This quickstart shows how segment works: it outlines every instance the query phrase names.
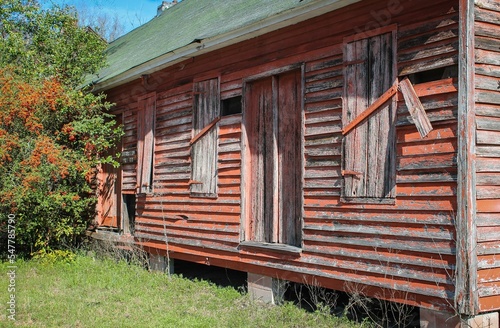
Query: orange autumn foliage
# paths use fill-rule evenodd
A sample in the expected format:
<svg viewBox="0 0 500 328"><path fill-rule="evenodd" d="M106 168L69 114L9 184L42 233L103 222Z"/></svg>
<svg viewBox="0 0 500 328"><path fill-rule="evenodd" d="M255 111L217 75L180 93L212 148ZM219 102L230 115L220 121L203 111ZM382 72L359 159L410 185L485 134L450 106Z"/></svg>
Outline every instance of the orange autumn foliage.
<svg viewBox="0 0 500 328"><path fill-rule="evenodd" d="M30 132L37 134L44 128L41 122L41 115L45 110L56 111L58 104L62 103L67 100L64 89L61 83L54 79L47 79L43 81L41 85L30 84L22 81L16 80L5 70L0 70L0 85L2 85L0 95L0 121L3 122L3 127L9 127L17 121L20 120Z"/></svg>

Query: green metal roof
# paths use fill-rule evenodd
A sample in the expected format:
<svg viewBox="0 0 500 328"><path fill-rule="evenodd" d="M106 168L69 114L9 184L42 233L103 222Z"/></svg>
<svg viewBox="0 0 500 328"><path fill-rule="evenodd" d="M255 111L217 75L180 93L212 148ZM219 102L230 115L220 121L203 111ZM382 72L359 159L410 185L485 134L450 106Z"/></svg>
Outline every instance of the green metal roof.
<svg viewBox="0 0 500 328"><path fill-rule="evenodd" d="M246 27L265 19L282 13L295 8L303 6L317 0L183 0L147 23L133 30L127 34L110 43L107 52L109 65L99 73L93 82L98 84L116 77L134 68L154 59L205 39L219 36L237 29Z"/></svg>

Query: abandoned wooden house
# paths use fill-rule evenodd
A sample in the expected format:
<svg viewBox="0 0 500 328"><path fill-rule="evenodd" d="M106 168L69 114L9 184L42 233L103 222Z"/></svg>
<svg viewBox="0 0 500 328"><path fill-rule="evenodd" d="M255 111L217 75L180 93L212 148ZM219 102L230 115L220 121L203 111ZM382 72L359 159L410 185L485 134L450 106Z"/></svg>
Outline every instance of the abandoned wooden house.
<svg viewBox="0 0 500 328"><path fill-rule="evenodd" d="M360 288L368 296L419 306L422 319L437 327L456 324L455 319L437 323L456 314L468 320L498 322L500 296L500 2L496 0L231 0L184 0L165 10L151 21L111 43L107 51L110 65L93 78L95 91L106 93L125 132L121 145L121 168L101 167L97 230L93 236L142 245L157 263L179 259L247 272L250 290L278 280L313 284L344 291Z"/></svg>

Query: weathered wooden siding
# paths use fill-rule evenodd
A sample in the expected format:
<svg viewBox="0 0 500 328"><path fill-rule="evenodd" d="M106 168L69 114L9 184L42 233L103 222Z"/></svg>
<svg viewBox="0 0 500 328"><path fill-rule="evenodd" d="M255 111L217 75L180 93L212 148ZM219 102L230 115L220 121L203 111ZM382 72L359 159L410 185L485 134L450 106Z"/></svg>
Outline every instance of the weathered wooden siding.
<svg viewBox="0 0 500 328"><path fill-rule="evenodd" d="M128 104L127 109L123 111L123 121L124 135L122 139L121 169L122 173L122 193L135 193L137 182L136 166L137 164L137 103Z"/></svg>
<svg viewBox="0 0 500 328"><path fill-rule="evenodd" d="M124 114L126 135L124 141L123 191L134 190L137 97L152 91L157 91L154 193L138 197L135 235L151 252L170 252L171 257L227 267L302 282L318 282L325 286L350 291L365 291L371 296L394 299L424 307L447 308L453 301L454 291L453 280L456 256L454 223L456 207L457 87L458 4L454 0L397 2L388 8L387 1L365 1L284 29L188 60L151 75L145 84L138 81L108 91L109 98ZM302 253L298 255L263 249L239 248L243 228L240 223L242 178L241 147L242 114L223 117L218 123L218 198L190 198L189 180L191 175L190 149L189 142L192 136L193 79L220 76L221 100L242 94L244 78L297 63L305 63L304 100L304 129L303 228ZM351 204L341 202L342 177L341 172L342 151L343 37L397 23L397 72L400 78L429 70L442 68L440 76L414 85L434 129L423 140L411 119L402 96L397 94L396 143L396 183L394 204Z"/></svg>
<svg viewBox="0 0 500 328"><path fill-rule="evenodd" d="M477 201L478 267L478 289L480 300L480 310L486 311L500 308L500 182L500 32L500 2L493 0L482 0L476 1L475 12L475 81L476 141L476 197Z"/></svg>

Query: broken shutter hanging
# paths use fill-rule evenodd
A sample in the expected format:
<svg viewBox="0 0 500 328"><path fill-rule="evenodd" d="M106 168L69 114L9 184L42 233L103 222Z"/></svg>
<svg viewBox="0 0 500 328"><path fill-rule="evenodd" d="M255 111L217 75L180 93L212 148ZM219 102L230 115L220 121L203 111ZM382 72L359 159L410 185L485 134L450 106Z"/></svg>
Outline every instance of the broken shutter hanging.
<svg viewBox="0 0 500 328"><path fill-rule="evenodd" d="M399 88L401 91L405 101L406 105L415 125L416 125L418 131L423 139L433 128L419 99L417 94L414 89L412 84L408 78L404 78L399 84Z"/></svg>
<svg viewBox="0 0 500 328"><path fill-rule="evenodd" d="M139 98L137 120L137 151L138 155L137 164L137 179L138 193L147 193L152 192L153 184L154 149L154 125L155 117L156 93L153 92Z"/></svg>
<svg viewBox="0 0 500 328"><path fill-rule="evenodd" d="M220 116L220 102L219 83L217 78L196 82L194 85L193 110L193 133L194 137L191 142L191 154L192 168L190 186L191 193L194 195L207 196L215 196L217 192L217 135L218 133L216 124Z"/></svg>

